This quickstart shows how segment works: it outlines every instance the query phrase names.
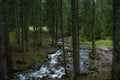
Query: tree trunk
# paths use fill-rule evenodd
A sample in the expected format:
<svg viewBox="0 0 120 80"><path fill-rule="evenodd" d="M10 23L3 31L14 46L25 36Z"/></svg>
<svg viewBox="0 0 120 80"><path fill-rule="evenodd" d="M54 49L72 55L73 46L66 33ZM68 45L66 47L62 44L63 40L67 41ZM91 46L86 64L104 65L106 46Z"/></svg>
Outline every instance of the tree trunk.
<svg viewBox="0 0 120 80"><path fill-rule="evenodd" d="M3 0L3 21L4 25L3 23L4 35L5 37L4 40L5 49L6 57L7 64L8 76L10 80L13 76L13 68L11 58L10 46L9 37L9 31L8 18L8 1L7 0Z"/></svg>
<svg viewBox="0 0 120 80"><path fill-rule="evenodd" d="M4 39L3 29L3 25L1 25L0 26L0 79L3 80L10 80L8 78L7 71L6 58L5 52ZM0 24L2 24L1 20L2 16L0 15ZM1 8L1 2L0 0L0 8ZM1 9L0 10L0 12L1 13L1 10Z"/></svg>
<svg viewBox="0 0 120 80"><path fill-rule="evenodd" d="M16 26L16 32L17 36L16 34L17 42L18 45L20 50L21 50L21 39L20 28L21 30L20 26L20 22L19 9L19 0L16 0L16 2L15 6L16 4L15 9L15 14Z"/></svg>
<svg viewBox="0 0 120 80"><path fill-rule="evenodd" d="M72 41L73 55L73 59L74 73L74 78L75 80L79 80L80 74L80 68L79 55L79 49L78 36L78 29L77 31L78 27L78 1L76 0L72 0L71 4L72 6L71 10L72 8L71 12L72 10Z"/></svg>
<svg viewBox="0 0 120 80"><path fill-rule="evenodd" d="M25 7L24 11L25 15L24 16L25 20L24 24L25 22L25 42L26 46L25 44L26 48L26 50L27 52L29 47L27 46L29 46L28 43L29 31L29 16L28 3L29 3L28 0L25 0L25 5L24 9Z"/></svg>
<svg viewBox="0 0 120 80"><path fill-rule="evenodd" d="M3 27L3 20L2 22L3 18L3 14L2 16L3 13L4 15L2 7L3 7L2 3L3 4L1 0L0 2L0 25L1 23L0 28L0 76L1 80L8 80L7 69L6 61L5 50L4 41L4 37L3 30L4 32ZM2 13L2 14L1 15L1 13Z"/></svg>
<svg viewBox="0 0 120 80"><path fill-rule="evenodd" d="M113 0L113 16L114 14L113 21L113 57L112 72L112 80L120 80L120 0Z"/></svg>
<svg viewBox="0 0 120 80"><path fill-rule="evenodd" d="M43 27L42 22L42 0L40 0L40 9L39 20L39 24L40 22L39 27L40 25L39 30L40 34L39 37L40 41L39 39L39 44L42 45L42 25Z"/></svg>
<svg viewBox="0 0 120 80"><path fill-rule="evenodd" d="M60 13L61 23L60 27L61 27L62 38L62 42L63 48L62 46L63 50L63 52L64 56L63 54L64 64L65 74L67 75L66 62L66 58L64 48L64 34L63 21L63 14L62 9L63 3L62 5L62 0L60 0Z"/></svg>
<svg viewBox="0 0 120 80"><path fill-rule="evenodd" d="M95 2L96 1L92 0L93 4L92 2L92 52L91 56L93 57L95 54Z"/></svg>
<svg viewBox="0 0 120 80"><path fill-rule="evenodd" d="M0 59L2 65L0 67L1 70L0 71L1 72L0 75L1 80L11 80L13 77L13 69L11 59L10 49L9 38L9 29L7 21L8 23L8 1L6 0L1 0L0 3L0 9L1 7L0 11L1 15L0 13L0 20L1 24L0 31L0 39L1 37L0 42L0 50L1 54L0 52L0 57L1 61Z"/></svg>
<svg viewBox="0 0 120 80"><path fill-rule="evenodd" d="M22 49L22 57L23 59L22 60L24 64L25 60L24 56L25 52L25 19L24 14L25 16L24 11L24 7L25 9L24 4L24 0L22 0L22 10L21 14L22 16L21 17L22 21L21 19L22 25L22 37L21 35L22 39L21 37Z"/></svg>

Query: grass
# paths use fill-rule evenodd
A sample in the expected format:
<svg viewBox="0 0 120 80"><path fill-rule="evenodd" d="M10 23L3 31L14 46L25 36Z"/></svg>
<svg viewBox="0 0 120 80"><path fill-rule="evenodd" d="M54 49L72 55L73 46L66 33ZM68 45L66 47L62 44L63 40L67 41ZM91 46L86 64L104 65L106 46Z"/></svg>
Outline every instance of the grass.
<svg viewBox="0 0 120 80"><path fill-rule="evenodd" d="M32 31L34 31L33 26L29 26L29 30Z"/></svg>
<svg viewBox="0 0 120 80"><path fill-rule="evenodd" d="M48 27L47 26L43 26L42 29L44 31L49 31Z"/></svg>
<svg viewBox="0 0 120 80"><path fill-rule="evenodd" d="M14 80L21 80L17 78L13 78L15 79L11 79Z"/></svg>
<svg viewBox="0 0 120 80"><path fill-rule="evenodd" d="M47 26L43 26L42 29L44 31L49 31L48 27ZM35 31L34 30L33 26L29 26L29 30L31 31ZM38 29L39 29L39 28L38 27Z"/></svg>
<svg viewBox="0 0 120 80"><path fill-rule="evenodd" d="M24 64L22 61L17 61L16 64L18 64L14 67L15 71L17 69L22 70L26 69L32 65L33 63L32 62L27 60L27 62L26 60Z"/></svg>
<svg viewBox="0 0 120 80"><path fill-rule="evenodd" d="M99 46L107 46L112 47L113 45L112 40L98 40L97 42L96 40L96 45Z"/></svg>
<svg viewBox="0 0 120 80"><path fill-rule="evenodd" d="M113 46L112 40L108 39L104 40L96 40L95 44L96 42L96 47L102 46L106 46L111 47ZM85 43L91 45L93 43L90 41L84 41L81 43Z"/></svg>
<svg viewBox="0 0 120 80"><path fill-rule="evenodd" d="M34 55L36 56L34 57L36 61L42 62L45 58L47 56L44 54L45 55L41 54L43 55L39 54L36 54L38 55Z"/></svg>
<svg viewBox="0 0 120 80"><path fill-rule="evenodd" d="M111 74L106 74L103 78L103 80L111 80Z"/></svg>
<svg viewBox="0 0 120 80"><path fill-rule="evenodd" d="M16 37L16 33L17 32L13 31L11 32L10 33L10 39L12 39Z"/></svg>

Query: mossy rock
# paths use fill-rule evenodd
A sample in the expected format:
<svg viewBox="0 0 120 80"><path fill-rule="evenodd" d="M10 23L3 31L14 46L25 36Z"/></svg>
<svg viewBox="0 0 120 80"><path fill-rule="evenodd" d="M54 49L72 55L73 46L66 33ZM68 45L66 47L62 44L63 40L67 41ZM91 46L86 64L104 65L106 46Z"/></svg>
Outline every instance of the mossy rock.
<svg viewBox="0 0 120 80"><path fill-rule="evenodd" d="M95 53L92 53L91 51L90 56L93 60L94 59L100 60L100 56Z"/></svg>
<svg viewBox="0 0 120 80"><path fill-rule="evenodd" d="M111 74L106 74L103 78L103 80L111 80L111 76L112 78Z"/></svg>

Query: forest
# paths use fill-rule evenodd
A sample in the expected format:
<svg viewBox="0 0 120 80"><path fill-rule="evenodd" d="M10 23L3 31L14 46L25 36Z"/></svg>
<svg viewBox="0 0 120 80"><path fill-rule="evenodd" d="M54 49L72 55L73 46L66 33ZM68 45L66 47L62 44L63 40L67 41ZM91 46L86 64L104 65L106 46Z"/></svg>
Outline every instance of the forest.
<svg viewBox="0 0 120 80"><path fill-rule="evenodd" d="M0 80L120 80L120 59L119 61L120 55L120 0L0 0Z"/></svg>

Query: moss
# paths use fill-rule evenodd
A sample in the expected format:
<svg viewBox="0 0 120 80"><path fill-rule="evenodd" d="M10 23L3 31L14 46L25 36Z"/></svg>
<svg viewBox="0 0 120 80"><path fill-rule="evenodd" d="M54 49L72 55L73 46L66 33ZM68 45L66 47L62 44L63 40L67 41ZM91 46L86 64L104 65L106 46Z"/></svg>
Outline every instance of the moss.
<svg viewBox="0 0 120 80"><path fill-rule="evenodd" d="M17 32L13 31L11 32L10 33L10 39L12 39L16 37L16 33Z"/></svg>
<svg viewBox="0 0 120 80"><path fill-rule="evenodd" d="M17 78L13 78L15 79L11 79L14 80L21 80Z"/></svg>
<svg viewBox="0 0 120 80"><path fill-rule="evenodd" d="M19 51L20 51L19 46L17 43L15 43L11 45L12 50Z"/></svg>
<svg viewBox="0 0 120 80"><path fill-rule="evenodd" d="M19 60L17 61L16 62L17 65L13 68L16 70L23 70L29 68L31 65L32 67L33 62L29 61L28 60L23 63L23 62Z"/></svg>
<svg viewBox="0 0 120 80"><path fill-rule="evenodd" d="M45 59L46 55L36 54L38 55L34 55L36 56L34 57L36 61L37 61L41 62Z"/></svg>
<svg viewBox="0 0 120 80"><path fill-rule="evenodd" d="M113 46L112 41L113 40L107 39L103 40L96 40L95 44L96 42L96 47L103 46L107 46L112 47ZM87 40L80 42L83 43L91 45L93 43L90 41L85 41Z"/></svg>
<svg viewBox="0 0 120 80"><path fill-rule="evenodd" d="M93 60L94 59L100 60L100 56L95 53L92 53L91 51L90 56Z"/></svg>
<svg viewBox="0 0 120 80"><path fill-rule="evenodd" d="M111 74L106 74L103 78L103 80L111 80Z"/></svg>
<svg viewBox="0 0 120 80"><path fill-rule="evenodd" d="M44 31L49 31L48 27L47 26L43 26L42 29Z"/></svg>

